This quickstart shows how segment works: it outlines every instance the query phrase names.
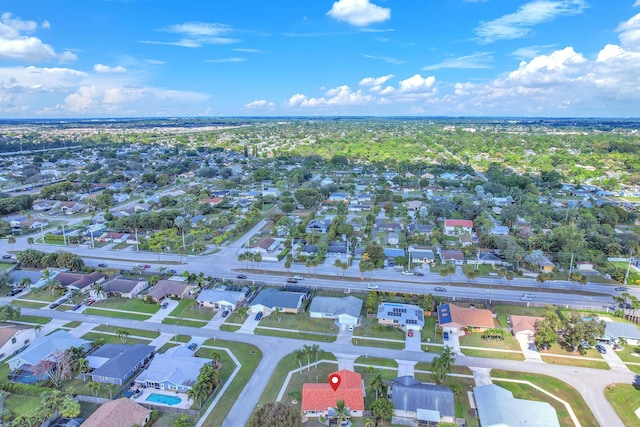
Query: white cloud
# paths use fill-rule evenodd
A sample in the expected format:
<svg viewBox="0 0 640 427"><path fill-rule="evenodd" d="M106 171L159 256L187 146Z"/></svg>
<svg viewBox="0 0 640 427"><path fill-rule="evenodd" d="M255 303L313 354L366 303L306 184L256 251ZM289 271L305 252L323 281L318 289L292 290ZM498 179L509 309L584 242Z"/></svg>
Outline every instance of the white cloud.
<svg viewBox="0 0 640 427"><path fill-rule="evenodd" d="M309 98L304 95L299 93L292 96L288 101L289 107L341 107L359 105L364 105L376 101L373 96L363 94L361 90L354 91L346 85L327 90L324 97L316 98Z"/></svg>
<svg viewBox="0 0 640 427"><path fill-rule="evenodd" d="M478 52L471 55L468 55L455 58L450 58L438 63L423 67L422 70L434 70L446 68L469 69L480 69L491 68L489 63L493 62L493 56L488 52Z"/></svg>
<svg viewBox="0 0 640 427"><path fill-rule="evenodd" d="M636 0L636 1L633 6L633 7L637 7L640 6L640 0Z"/></svg>
<svg viewBox="0 0 640 427"><path fill-rule="evenodd" d="M142 61L148 64L153 65L161 65L166 64L166 62L161 60L151 59L143 59Z"/></svg>
<svg viewBox="0 0 640 427"><path fill-rule="evenodd" d="M640 14L637 14L630 19L620 24L616 30L620 33L619 38L623 47L628 48L640 48Z"/></svg>
<svg viewBox="0 0 640 427"><path fill-rule="evenodd" d="M274 103L262 99L260 100L256 100L244 105L244 107L249 108L257 108L270 107L274 107Z"/></svg>
<svg viewBox="0 0 640 427"><path fill-rule="evenodd" d="M393 74L389 74L384 76L378 77L367 77L360 80L359 83L360 86L379 86L383 84L395 76Z"/></svg>
<svg viewBox="0 0 640 427"><path fill-rule="evenodd" d="M125 73L127 70L123 67L119 65L115 67L111 67L103 64L96 64L93 66L93 70L97 73Z"/></svg>
<svg viewBox="0 0 640 427"><path fill-rule="evenodd" d="M513 39L525 37L532 31L532 27L539 24L552 21L558 16L579 14L588 6L585 0L534 0L521 6L516 12L502 16L491 21L481 23L476 29L476 33L482 43L490 43L502 39Z"/></svg>
<svg viewBox="0 0 640 427"><path fill-rule="evenodd" d="M391 18L391 9L378 6L369 2L369 0L340 0L333 3L331 10L326 14L337 20L347 22L352 25L359 26L367 26L373 23L383 22Z"/></svg>
<svg viewBox="0 0 640 427"><path fill-rule="evenodd" d="M216 44L231 44L241 41L238 39L221 36L232 31L231 27L227 25L218 23L194 22L187 22L189 23L177 24L162 28L158 31L182 35L182 38L176 41L165 41L143 40L140 43L153 44L169 45L192 48L198 48L205 45Z"/></svg>
<svg viewBox="0 0 640 427"><path fill-rule="evenodd" d="M227 57L229 58L225 58L213 59L206 60L203 62L216 63L232 63L243 62L247 60L245 58L235 57Z"/></svg>
<svg viewBox="0 0 640 427"><path fill-rule="evenodd" d="M517 58L524 60L528 60L542 54L543 51L549 51L555 47L555 45L548 44L550 45L537 45L521 47L512 52L511 55Z"/></svg>
<svg viewBox="0 0 640 427"><path fill-rule="evenodd" d="M51 45L43 43L39 38L23 34L35 32L40 27L46 29L50 27L48 21L44 21L41 26L34 21L24 21L19 18L13 18L10 13L4 13L0 18L0 59L5 59L29 62L41 62L49 60L56 60L60 62L68 62L76 60L77 56L68 50L58 54Z"/></svg>
<svg viewBox="0 0 640 427"><path fill-rule="evenodd" d="M399 91L402 93L411 93L415 94L422 93L430 93L434 91L435 87L435 77L431 76L423 78L420 74L416 74L408 79L403 80L399 82Z"/></svg>
<svg viewBox="0 0 640 427"><path fill-rule="evenodd" d="M269 52L267 52L262 50L249 48L236 48L232 50L239 52L252 53L256 53L265 54Z"/></svg>
<svg viewBox="0 0 640 427"><path fill-rule="evenodd" d="M400 65L405 63L405 61L390 57L376 56L367 54L363 54L363 57L370 59L372 59L381 60L385 62L390 63L397 65Z"/></svg>

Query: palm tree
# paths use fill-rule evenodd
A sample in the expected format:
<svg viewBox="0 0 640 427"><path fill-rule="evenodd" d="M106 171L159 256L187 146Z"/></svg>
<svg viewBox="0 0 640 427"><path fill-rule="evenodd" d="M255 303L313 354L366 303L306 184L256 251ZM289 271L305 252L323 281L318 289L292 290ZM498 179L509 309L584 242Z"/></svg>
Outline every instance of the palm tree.
<svg viewBox="0 0 640 427"><path fill-rule="evenodd" d="M244 307L240 307L237 311L238 314L242 317L246 317L248 313L249 308L245 306Z"/></svg>
<svg viewBox="0 0 640 427"><path fill-rule="evenodd" d="M376 396L376 401L379 397L379 393L380 395L384 390L384 383L382 375L380 372L374 372L371 376L369 381L369 385L375 390Z"/></svg>
<svg viewBox="0 0 640 427"><path fill-rule="evenodd" d="M301 370L302 368L302 360L304 359L305 355L303 350L301 349L295 349L293 353L295 357L299 364L300 368Z"/></svg>
<svg viewBox="0 0 640 427"><path fill-rule="evenodd" d="M174 225L179 228L182 236L183 249L186 251L185 237L184 233L184 229L187 224L187 219L181 216L177 216L174 220Z"/></svg>
<svg viewBox="0 0 640 427"><path fill-rule="evenodd" d="M335 411L335 413L338 419L338 426L341 426L343 421L347 419L349 414L348 408L346 407L345 402L344 400L340 400L336 402Z"/></svg>
<svg viewBox="0 0 640 427"><path fill-rule="evenodd" d="M76 369L81 373L83 378L83 382L86 382L86 373L88 373L90 368L89 366L89 362L85 357L81 357L76 360Z"/></svg>
<svg viewBox="0 0 640 427"><path fill-rule="evenodd" d="M34 238L32 237L28 237L27 239L27 243L28 243L30 247L34 244Z"/></svg>
<svg viewBox="0 0 640 427"><path fill-rule="evenodd" d="M311 354L315 359L316 365L316 369L317 367L318 357L320 352L320 348L319 344L314 344L310 346L309 350Z"/></svg>
<svg viewBox="0 0 640 427"><path fill-rule="evenodd" d="M278 322L282 321L281 320L281 309L278 307L276 307L274 311L275 316L276 315Z"/></svg>
<svg viewBox="0 0 640 427"><path fill-rule="evenodd" d="M214 349L214 350L211 351L210 356L215 366L216 364L217 366L219 359L220 359L222 355L220 351Z"/></svg>
<svg viewBox="0 0 640 427"><path fill-rule="evenodd" d="M374 427L375 425L375 421L370 418L366 418L364 421L364 427Z"/></svg>
<svg viewBox="0 0 640 427"><path fill-rule="evenodd" d="M36 324L34 327L34 332L35 330L36 338L38 336L43 327L41 324Z"/></svg>
<svg viewBox="0 0 640 427"><path fill-rule="evenodd" d="M92 393L94 397L97 397L101 388L101 383L95 381L91 381L87 386Z"/></svg>
<svg viewBox="0 0 640 427"><path fill-rule="evenodd" d="M27 277L24 277L20 279L19 286L22 288L30 288L32 284L32 283L31 279Z"/></svg>
<svg viewBox="0 0 640 427"><path fill-rule="evenodd" d="M104 285L100 283L95 285L95 289L94 289L96 297L99 299L101 299L104 295Z"/></svg>
<svg viewBox="0 0 640 427"><path fill-rule="evenodd" d="M123 344L125 344L127 340L130 335L130 332L129 332L123 328L118 328L116 331L117 334Z"/></svg>

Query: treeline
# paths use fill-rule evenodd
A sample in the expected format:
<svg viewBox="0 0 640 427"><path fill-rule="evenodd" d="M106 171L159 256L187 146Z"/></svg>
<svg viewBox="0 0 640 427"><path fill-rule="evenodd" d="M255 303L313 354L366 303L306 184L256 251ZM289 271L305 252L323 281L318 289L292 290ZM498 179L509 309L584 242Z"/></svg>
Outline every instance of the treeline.
<svg viewBox="0 0 640 427"><path fill-rule="evenodd" d="M21 266L29 268L66 268L74 271L78 271L82 269L84 265L84 261L80 256L67 252L46 253L35 249L28 249L18 253L17 258L21 265Z"/></svg>
<svg viewBox="0 0 640 427"><path fill-rule="evenodd" d="M10 215L18 212L24 210L30 210L36 197L35 196L27 195L20 195L18 196L8 197L4 197L0 198L0 215Z"/></svg>

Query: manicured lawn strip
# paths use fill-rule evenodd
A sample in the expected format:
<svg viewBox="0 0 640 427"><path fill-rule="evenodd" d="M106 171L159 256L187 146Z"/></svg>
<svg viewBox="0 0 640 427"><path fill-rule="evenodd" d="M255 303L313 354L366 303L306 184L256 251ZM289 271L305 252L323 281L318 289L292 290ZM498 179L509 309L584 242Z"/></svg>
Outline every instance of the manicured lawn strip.
<svg viewBox="0 0 640 427"><path fill-rule="evenodd" d="M594 348L588 349L583 349L584 353L576 352L571 351L564 348L558 344L551 345L548 350L542 350L539 352L543 355L562 355L571 356L584 357L598 359L602 359L602 357L598 351Z"/></svg>
<svg viewBox="0 0 640 427"><path fill-rule="evenodd" d="M587 360L576 358L569 358L549 356L543 354L542 358L544 362L552 364L572 366L577 366L598 369L610 370L610 366L604 361L597 361Z"/></svg>
<svg viewBox="0 0 640 427"><path fill-rule="evenodd" d="M247 316L242 316L236 311L230 313L228 317L224 320L224 323L232 323L243 324L247 318Z"/></svg>
<svg viewBox="0 0 640 427"><path fill-rule="evenodd" d="M405 349L405 342L385 341L373 340L367 339L363 337L355 337L351 340L354 345L363 346L383 348L398 349Z"/></svg>
<svg viewBox="0 0 640 427"><path fill-rule="evenodd" d="M252 345L221 340L216 340L213 346L228 348L240 362L242 367L234 379L220 399L208 418L205 421L204 425L211 427L217 427L221 426L242 390L249 381L262 357L261 351L256 347ZM224 357L229 357L223 351ZM198 351L206 351L207 349L201 349ZM224 370L224 359L222 359L223 367ZM232 363L227 363L227 365L232 365Z"/></svg>
<svg viewBox="0 0 640 427"><path fill-rule="evenodd" d="M24 315L20 315L18 321L21 322L37 324L45 324L49 323L52 319L47 317L36 316Z"/></svg>
<svg viewBox="0 0 640 427"><path fill-rule="evenodd" d="M639 425L640 421L633 411L640 407L640 394L634 386L629 384L614 384L606 387L605 390L605 396L620 418L625 426Z"/></svg>
<svg viewBox="0 0 640 427"><path fill-rule="evenodd" d="M337 337L333 336L317 334L313 334L300 332L292 332L281 330L266 329L258 327L254 330L254 335L275 336L289 338L309 340L313 341L330 342L334 342Z"/></svg>
<svg viewBox="0 0 640 427"><path fill-rule="evenodd" d="M521 348L517 340L510 335L506 335L505 339L500 341L496 340L487 340L482 338L481 334L477 334L470 334L460 337L460 346L463 347L467 346L470 347L480 347L490 349L495 349L514 350L521 351Z"/></svg>
<svg viewBox="0 0 640 427"><path fill-rule="evenodd" d="M3 410L8 412L12 414L14 418L20 415L30 416L36 414L36 408L40 405L41 399L37 397L28 396L15 394L10 394L4 402L4 406Z"/></svg>
<svg viewBox="0 0 640 427"><path fill-rule="evenodd" d="M482 350L468 349L464 348L466 349L461 349L463 354L470 357L479 357L500 359L507 360L518 360L520 361L525 360L525 356L521 353L505 352L494 351L488 350Z"/></svg>
<svg viewBox="0 0 640 427"><path fill-rule="evenodd" d="M399 366L395 360L375 357L371 357L359 356L355 361L355 363L370 365L384 366L389 367L396 368Z"/></svg>
<svg viewBox="0 0 640 427"><path fill-rule="evenodd" d="M633 372L636 373L640 373L640 365L636 365L629 364L625 365Z"/></svg>
<svg viewBox="0 0 640 427"><path fill-rule="evenodd" d="M79 321L72 321L63 325L63 327L68 328L75 328L81 325L83 323Z"/></svg>
<svg viewBox="0 0 640 427"><path fill-rule="evenodd" d="M452 373L457 374L473 375L473 373L468 367L464 366L453 365ZM430 363L424 362L420 362L415 365L415 370L418 371L430 371L431 366Z"/></svg>
<svg viewBox="0 0 640 427"><path fill-rule="evenodd" d="M12 305L19 307L31 308L35 308L37 309L41 308L46 307L50 304L49 303L28 301L16 299L12 301Z"/></svg>
<svg viewBox="0 0 640 427"><path fill-rule="evenodd" d="M14 266L16 264L10 263L8 263L0 262L0 270L7 270Z"/></svg>
<svg viewBox="0 0 640 427"><path fill-rule="evenodd" d="M119 329L123 329L130 333L131 336L138 337L156 338L160 336L160 332L155 331L151 331L136 329L115 327L115 326L100 325L92 329L94 331L109 332L117 334Z"/></svg>
<svg viewBox="0 0 640 427"><path fill-rule="evenodd" d="M133 312L138 313L142 313L155 314L161 307L157 304L148 304L139 299L134 299L112 297L98 301L92 307L101 308L106 308Z"/></svg>
<svg viewBox="0 0 640 427"><path fill-rule="evenodd" d="M565 406L559 402L527 384L500 381L494 380L494 383L512 392L514 397L514 398L545 402L549 403L556 411L561 426L566 427L575 426Z"/></svg>
<svg viewBox="0 0 640 427"><path fill-rule="evenodd" d="M166 343L158 349L157 348L157 353L163 353L167 351L167 350L176 346L176 345L178 345L173 342L168 342Z"/></svg>
<svg viewBox="0 0 640 427"><path fill-rule="evenodd" d="M196 321L184 319L170 318L166 318L162 320L163 325L164 324L169 324L173 325L186 326L200 328L205 326L208 324L205 322Z"/></svg>
<svg viewBox="0 0 640 427"><path fill-rule="evenodd" d="M379 325L376 319L362 318L362 326L356 327L354 330L354 338L359 337L370 337L403 340L405 339L405 334L401 329L391 326Z"/></svg>
<svg viewBox="0 0 640 427"><path fill-rule="evenodd" d="M328 319L311 319L308 313L292 314L280 314L280 320L280 322L273 312L271 315L263 317L259 324L262 327L269 327L314 332L318 332L336 334L338 333L338 327L335 325L334 320Z"/></svg>
<svg viewBox="0 0 640 427"><path fill-rule="evenodd" d="M108 317L123 318L134 320L139 320L143 321L148 320L151 316L146 315L127 312L104 310L98 308L94 308L90 307L90 308L85 309L84 313L89 314Z"/></svg>
<svg viewBox="0 0 640 427"><path fill-rule="evenodd" d="M542 307L528 307L522 306L500 305L494 305L498 320L501 326L506 327L508 326L507 317L510 315L535 316L543 317L545 312L546 308Z"/></svg>
<svg viewBox="0 0 640 427"><path fill-rule="evenodd" d="M241 327L242 326L229 325L223 324L220 326L220 330L225 331L234 332L240 329Z"/></svg>
<svg viewBox="0 0 640 427"><path fill-rule="evenodd" d="M182 335L181 334L174 336L172 339L172 341L177 341L182 343L186 343L190 341L192 337L188 335Z"/></svg>
<svg viewBox="0 0 640 427"><path fill-rule="evenodd" d="M622 361L629 362L633 362L640 363L640 353L638 353L634 350L639 346L634 346L626 345L622 351L617 351L615 352L619 357Z"/></svg>
<svg viewBox="0 0 640 427"><path fill-rule="evenodd" d="M192 319L208 321L212 319L214 315L214 313L211 308L197 307L197 301L189 299L185 299L180 301L178 305L170 314L170 316L175 317Z"/></svg>
<svg viewBox="0 0 640 427"><path fill-rule="evenodd" d="M441 343L443 342L441 330L436 329L437 322L437 318L434 316L425 316L424 318L425 324L421 332L421 337L423 342L437 343Z"/></svg>
<svg viewBox="0 0 640 427"><path fill-rule="evenodd" d="M491 373L492 378L504 378L528 381L538 386L551 393L557 397L569 403L581 424L585 427L597 427L599 425L592 413L580 394L572 387L564 382L552 377L540 374L509 371L493 369Z"/></svg>
<svg viewBox="0 0 640 427"><path fill-rule="evenodd" d="M88 340L93 341L101 339L106 343L122 344L121 339L116 335L105 334L90 332L82 336L82 338ZM152 340L147 340L129 337L128 337L125 344L149 344Z"/></svg>
<svg viewBox="0 0 640 427"><path fill-rule="evenodd" d="M53 297L50 290L45 290L34 288L29 293L18 298L19 299L35 300L48 302L52 302L58 299L63 296L65 292L54 292Z"/></svg>

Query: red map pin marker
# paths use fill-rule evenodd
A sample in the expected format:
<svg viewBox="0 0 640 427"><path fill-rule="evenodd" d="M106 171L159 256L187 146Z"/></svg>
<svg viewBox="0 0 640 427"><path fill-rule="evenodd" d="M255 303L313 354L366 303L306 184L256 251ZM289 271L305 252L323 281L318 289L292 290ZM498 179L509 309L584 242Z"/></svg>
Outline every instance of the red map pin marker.
<svg viewBox="0 0 640 427"><path fill-rule="evenodd" d="M341 376L336 373L334 373L329 376L329 383L332 388L335 391L333 392L337 391L338 388L341 382Z"/></svg>

